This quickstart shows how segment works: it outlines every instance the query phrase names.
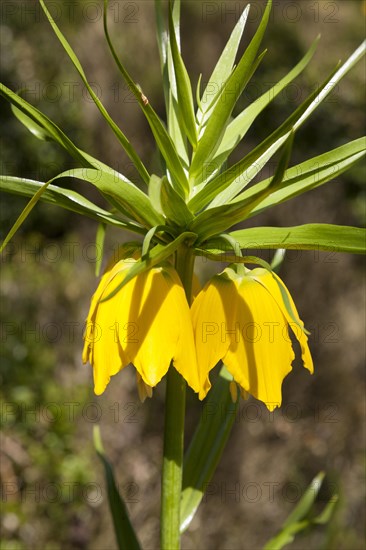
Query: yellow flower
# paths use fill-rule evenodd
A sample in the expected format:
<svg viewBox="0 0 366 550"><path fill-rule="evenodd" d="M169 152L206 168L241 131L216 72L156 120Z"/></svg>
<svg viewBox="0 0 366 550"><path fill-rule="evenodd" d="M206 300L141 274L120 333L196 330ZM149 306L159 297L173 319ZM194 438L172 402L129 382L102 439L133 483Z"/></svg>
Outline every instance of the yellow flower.
<svg viewBox="0 0 366 550"><path fill-rule="evenodd" d="M128 270L137 261L131 257L119 260L109 267L103 276L92 299L84 337L83 363L89 361L93 367L95 391L97 395L103 393L111 377L132 362L137 372L137 382L139 394L142 401L147 396L151 396L151 388L157 385L167 372L172 361L174 366L196 393L200 388L193 332L189 309L184 290L178 275L172 266L154 267L135 277L124 286L110 299L103 301L123 280Z"/></svg>
<svg viewBox="0 0 366 550"><path fill-rule="evenodd" d="M192 307L192 319L196 342L197 358L204 381L200 395L201 400L211 387L208 374L221 359L243 392L248 392L265 403L269 410L275 409L282 401L281 388L283 380L292 368L291 364L295 356L289 334L289 326L300 344L304 367L313 373L313 365L304 328L290 294L282 281L274 274L264 269L246 270L245 275L239 275L230 267L220 274L213 277L206 285L194 301Z"/></svg>

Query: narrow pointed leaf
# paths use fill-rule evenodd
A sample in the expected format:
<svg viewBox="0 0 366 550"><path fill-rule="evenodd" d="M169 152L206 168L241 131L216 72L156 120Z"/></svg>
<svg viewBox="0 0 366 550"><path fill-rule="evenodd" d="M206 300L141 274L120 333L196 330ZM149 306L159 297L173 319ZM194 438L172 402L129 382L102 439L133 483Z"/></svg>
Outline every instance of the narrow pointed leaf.
<svg viewBox="0 0 366 550"><path fill-rule="evenodd" d="M189 76L180 53L179 49L173 21L172 11L169 7L169 31L170 45L175 72L178 100L179 108L182 114L181 120L184 126L187 137L194 148L196 147L197 139L197 132L195 118L193 98L192 90Z"/></svg>
<svg viewBox="0 0 366 550"><path fill-rule="evenodd" d="M0 93L5 99L9 101L14 108L13 112L21 123L25 125L31 132L39 138L44 139L52 140L58 143L68 151L68 153L85 166L85 159L82 153L62 131L59 127L55 124L45 115L17 94L5 86L4 84L0 83Z"/></svg>
<svg viewBox="0 0 366 550"><path fill-rule="evenodd" d="M182 228L184 228L192 221L193 217L182 197L180 197L171 185L166 177L163 177L161 187L161 202L162 208L167 219Z"/></svg>
<svg viewBox="0 0 366 550"><path fill-rule="evenodd" d="M256 227L234 231L229 234L238 242L241 249L275 249L280 248L284 249L307 250L329 250L335 252L345 252L359 254L365 253L366 243L366 233L365 229L361 228L328 224L307 224L303 225L290 227Z"/></svg>
<svg viewBox="0 0 366 550"><path fill-rule="evenodd" d="M264 109L296 78L302 73L313 57L317 47L320 37L317 37L308 52L303 58L288 74L240 113L228 126L225 131L222 141L212 161L212 163L220 167L231 152L243 138L255 120Z"/></svg>
<svg viewBox="0 0 366 550"><path fill-rule="evenodd" d="M327 87L323 88L314 102L310 104L308 108L294 126L294 130L297 130L309 117L316 108L318 104L322 102L329 94L340 80L362 59L366 52L366 39L353 53L347 60L339 69L335 74L334 77Z"/></svg>
<svg viewBox="0 0 366 550"><path fill-rule="evenodd" d="M170 96L168 111L168 123L169 133L173 141L180 159L180 161L186 170L188 171L189 161L187 149L187 141L183 133L180 125L178 120L180 115L179 110L179 106L177 101L171 91Z"/></svg>
<svg viewBox="0 0 366 550"><path fill-rule="evenodd" d="M186 530L193 518L219 462L228 439L235 419L238 403L233 403L231 397L229 389L232 377L223 366L218 378L204 403L202 415L184 459L182 496L180 513L181 523L181 532Z"/></svg>
<svg viewBox="0 0 366 550"><path fill-rule="evenodd" d="M334 179L348 169L365 156L366 142L366 138L363 137L348 143L342 146L297 165L294 166L287 170L280 189L275 191L256 206L250 214L249 217L259 214L268 208L289 200L310 190L318 187ZM247 190L237 196L232 202L237 202L255 195L262 189L266 188L269 180L267 179L251 187Z"/></svg>
<svg viewBox="0 0 366 550"><path fill-rule="evenodd" d="M316 524L318 518L313 518L309 517L325 476L324 472L320 472L313 480L296 506L284 523L279 533L264 546L264 550L280 550L286 545L294 541L295 535ZM326 507L329 509L329 502Z"/></svg>
<svg viewBox="0 0 366 550"><path fill-rule="evenodd" d="M249 198L244 198L243 200L216 207L205 210L197 216L189 227L193 231L199 233L199 243L214 235L225 231L229 228L247 218L255 206L263 201L268 196L280 187L291 156L294 134L290 133L284 148L284 151L278 164L275 174L268 182L266 187L262 186L256 194L252 194Z"/></svg>
<svg viewBox="0 0 366 550"><path fill-rule="evenodd" d="M53 19L45 4L44 0L39 0L42 8L56 35L80 76L95 104L121 144L127 154L134 164L140 175L145 183L148 183L149 179L149 175L139 156L125 135L113 120L104 106L101 102L96 94L93 90L88 81L85 73L75 53Z"/></svg>
<svg viewBox="0 0 366 550"><path fill-rule="evenodd" d="M106 233L106 224L102 223L100 223L97 228L96 237L96 242L95 242L97 254L96 262L95 267L95 273L96 277L99 277L102 264L103 256L104 245Z"/></svg>
<svg viewBox="0 0 366 550"><path fill-rule="evenodd" d="M33 196L29 202L23 210L10 230L6 236L3 242L0 247L0 254L4 250L6 246L19 228L23 223L39 200L44 192L45 192L50 182L47 182L43 184Z"/></svg>
<svg viewBox="0 0 366 550"><path fill-rule="evenodd" d="M335 71L333 71L320 87L309 96L283 124L240 161L225 171L208 182L206 186L193 197L189 203L190 208L196 211L209 203L211 208L224 204L230 201L247 186L279 149L288 138L296 122L316 99L319 94L319 90L324 89L332 80Z"/></svg>
<svg viewBox="0 0 366 550"><path fill-rule="evenodd" d="M201 124L205 122L205 117L204 115L208 110L216 96L220 93L220 90L229 77L233 68L240 43L247 20L250 8L249 4L243 11L231 34L217 63L209 79L205 89L202 95L201 103L202 107L197 113L198 119ZM210 93L213 86L215 90L214 93Z"/></svg>
<svg viewBox="0 0 366 550"><path fill-rule="evenodd" d="M108 29L107 14L108 0L104 0L104 32L112 55L120 71L137 100L149 124L160 151L166 163L168 169L174 181L173 182L178 192L183 196L188 192L188 181L183 168L174 144L165 127L159 117L150 104L147 98L133 80L121 62L116 52L111 40Z"/></svg>
<svg viewBox="0 0 366 550"><path fill-rule="evenodd" d="M202 256L210 260L222 263L233 263L254 265L258 265L269 271L273 271L270 264L261 258L254 256L243 256L236 254L232 251L225 248L206 248L196 248L195 251L196 256ZM211 240L210 245L211 247Z"/></svg>
<svg viewBox="0 0 366 550"><path fill-rule="evenodd" d="M214 178L195 196L190 200L189 205L193 212L208 204L211 199L210 208L230 201L244 189L282 144L292 129L297 130L306 120L345 75L365 54L366 42L361 45L341 67L333 72L315 92L311 94L281 126L242 160L218 176Z"/></svg>
<svg viewBox="0 0 366 550"><path fill-rule="evenodd" d="M36 137L41 140L49 141L53 138L47 130L43 128L28 116L24 112L14 105L11 105L11 109L16 118Z"/></svg>
<svg viewBox="0 0 366 550"><path fill-rule="evenodd" d="M156 175L152 173L150 180L148 190L148 194L152 205L154 209L158 212L163 215L164 213L161 203L161 195L162 179Z"/></svg>
<svg viewBox="0 0 366 550"><path fill-rule="evenodd" d="M76 192L68 189L64 189L55 185L50 184L42 194L39 200L88 217L102 223L106 223L118 227L140 234L146 234L146 228L132 222L127 222L120 219L109 212L101 208ZM28 179L9 176L0 175L0 190L17 195L27 197L31 197L39 191L45 183Z"/></svg>
<svg viewBox="0 0 366 550"><path fill-rule="evenodd" d="M7 87L0 83L0 94L10 102L12 110L17 119L35 136L39 139L54 141L60 145L76 160L83 166L89 168L89 167L98 169L115 174L115 170L76 146L64 133L56 124L40 111ZM120 177L126 179L122 174L119 174Z"/></svg>
<svg viewBox="0 0 366 550"><path fill-rule="evenodd" d="M80 179L88 182L95 186L103 195L108 200L115 206L125 215L127 215L136 221L147 227L152 227L163 223L164 219L159 213L155 211L148 196L146 195L138 188L130 182L119 178L117 174L115 175L100 170L88 169L73 169L62 173L51 180L54 181L58 179L67 177Z"/></svg>
<svg viewBox="0 0 366 550"><path fill-rule="evenodd" d="M99 427L95 427L93 435L94 440L94 444L97 454L103 465L108 495L109 506L113 521L113 524L119 550L140 550L140 546L137 537L130 521L126 506L118 489L112 466L106 456L102 444Z"/></svg>
<svg viewBox="0 0 366 550"><path fill-rule="evenodd" d="M218 100L213 110L204 132L198 143L197 148L193 157L190 172L190 179L194 180L202 176L202 169L203 163L209 161L219 144L220 139L234 107L236 103L243 91L252 73L252 66L255 62L255 59L267 25L272 4L272 0L268 0L265 12L256 33L235 69L224 85L221 96L226 100Z"/></svg>

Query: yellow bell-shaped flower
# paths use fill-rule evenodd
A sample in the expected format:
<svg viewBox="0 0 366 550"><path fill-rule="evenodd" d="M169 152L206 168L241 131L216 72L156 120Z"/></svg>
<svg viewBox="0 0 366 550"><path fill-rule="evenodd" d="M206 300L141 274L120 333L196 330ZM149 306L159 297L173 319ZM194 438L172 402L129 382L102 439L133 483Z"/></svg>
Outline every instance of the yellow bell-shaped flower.
<svg viewBox="0 0 366 550"><path fill-rule="evenodd" d="M84 336L83 363L89 361L93 367L95 390L96 395L103 393L112 376L131 363L136 367L139 394L142 400L147 396L151 396L151 388L157 385L167 372L171 362L195 392L199 392L200 388L193 332L189 308L183 287L176 271L172 266L154 267L133 278L112 297L105 300L122 282L129 268L136 262L135 258L120 259L105 272L92 299Z"/></svg>
<svg viewBox="0 0 366 550"><path fill-rule="evenodd" d="M289 331L289 326L300 343L304 367L313 373L313 365L304 328L290 294L283 282L274 274L264 269L246 270L244 275L239 275L230 267L220 274L213 277L206 285L194 301L192 307L192 319L195 336L198 363L204 381L200 395L201 400L211 387L208 374L221 359L243 391L249 393L266 404L269 410L274 409L282 403L281 387L283 380L292 369L291 365L295 355L292 347Z"/></svg>

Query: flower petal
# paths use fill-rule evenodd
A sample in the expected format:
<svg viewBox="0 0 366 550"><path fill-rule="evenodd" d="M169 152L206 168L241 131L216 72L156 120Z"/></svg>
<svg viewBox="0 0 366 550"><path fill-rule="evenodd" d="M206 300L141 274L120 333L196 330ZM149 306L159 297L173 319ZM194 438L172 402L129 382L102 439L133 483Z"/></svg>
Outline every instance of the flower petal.
<svg viewBox="0 0 366 550"><path fill-rule="evenodd" d="M276 302L260 284L246 275L236 283L238 288L236 321L240 324L239 341L233 342L223 360L225 364L237 383L246 391L265 403L269 410L272 410L281 404L282 400L281 390L283 379L292 369L291 364L294 358L294 354L288 333L286 320Z"/></svg>
<svg viewBox="0 0 366 550"><path fill-rule="evenodd" d="M259 268L253 270L250 275L267 289L269 293L273 296L290 326L301 347L302 358L304 367L312 374L314 370L313 362L308 344L308 339L305 333L303 321L300 318L297 309L289 291L281 279L274 273L272 273L264 269Z"/></svg>
<svg viewBox="0 0 366 550"><path fill-rule="evenodd" d="M171 307L174 312L173 318L179 326L179 333L176 350L173 357L173 364L179 373L184 377L188 384L195 392L200 393L202 385L199 374L191 315L184 289L177 273L173 268L166 268L162 272L168 286L172 288L168 297L171 302Z"/></svg>
<svg viewBox="0 0 366 550"><path fill-rule="evenodd" d="M235 330L234 324L237 300L237 293L235 285L233 281L221 275L217 275L210 280L196 298L193 303L191 309L191 314L196 346L198 366L200 374L201 386L200 399L204 398L211 386L208 375L218 362L225 356L230 344L230 331Z"/></svg>
<svg viewBox="0 0 366 550"><path fill-rule="evenodd" d="M188 305L183 288L178 276L172 267L154 268L136 277L126 285L125 289L126 300L123 311L119 312L119 340L129 361L133 363L145 383L150 386L155 386L167 372L172 360L175 367L182 374L194 391L199 392L199 382L193 335ZM126 336L126 327L134 328L133 334Z"/></svg>
<svg viewBox="0 0 366 550"><path fill-rule="evenodd" d="M90 361L93 367L95 389L95 393L99 395L103 393L110 380L111 376L117 373L124 367L128 365L128 361L119 342L118 333L118 314L124 307L124 293L122 288L122 291L110 299L99 304L91 321L93 341L90 357ZM114 285L109 284L105 287L104 292L100 297L111 292L115 286L123 280L124 272L119 272L113 279Z"/></svg>

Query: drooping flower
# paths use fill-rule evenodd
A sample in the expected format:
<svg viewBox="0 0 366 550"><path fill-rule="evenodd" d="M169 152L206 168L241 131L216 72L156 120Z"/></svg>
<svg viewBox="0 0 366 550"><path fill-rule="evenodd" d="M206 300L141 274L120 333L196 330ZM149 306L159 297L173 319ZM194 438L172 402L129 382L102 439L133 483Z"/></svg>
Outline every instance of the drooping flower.
<svg viewBox="0 0 366 550"><path fill-rule="evenodd" d="M205 379L200 396L201 400L211 387L208 374L221 359L243 392L247 392L265 403L269 410L274 409L282 403L281 389L283 380L292 369L292 362L295 356L292 346L289 331L290 327L300 344L303 363L304 367L312 373L313 365L304 327L288 290L279 277L265 269L259 268L238 275L232 268L228 268L209 281L193 302L192 309L192 319L195 336L198 363Z"/></svg>
<svg viewBox="0 0 366 550"><path fill-rule="evenodd" d="M98 396L103 393L112 376L131 363L135 366L137 373L137 385L141 400L151 395L151 388L157 385L167 372L171 363L185 379L195 392L199 392L200 387L193 332L189 308L181 282L175 269L169 265L154 267L130 280L112 297L105 299L120 285L129 269L137 261L132 258L125 258L118 261L106 270L92 299L86 325L83 362L89 361L93 368L95 392Z"/></svg>

